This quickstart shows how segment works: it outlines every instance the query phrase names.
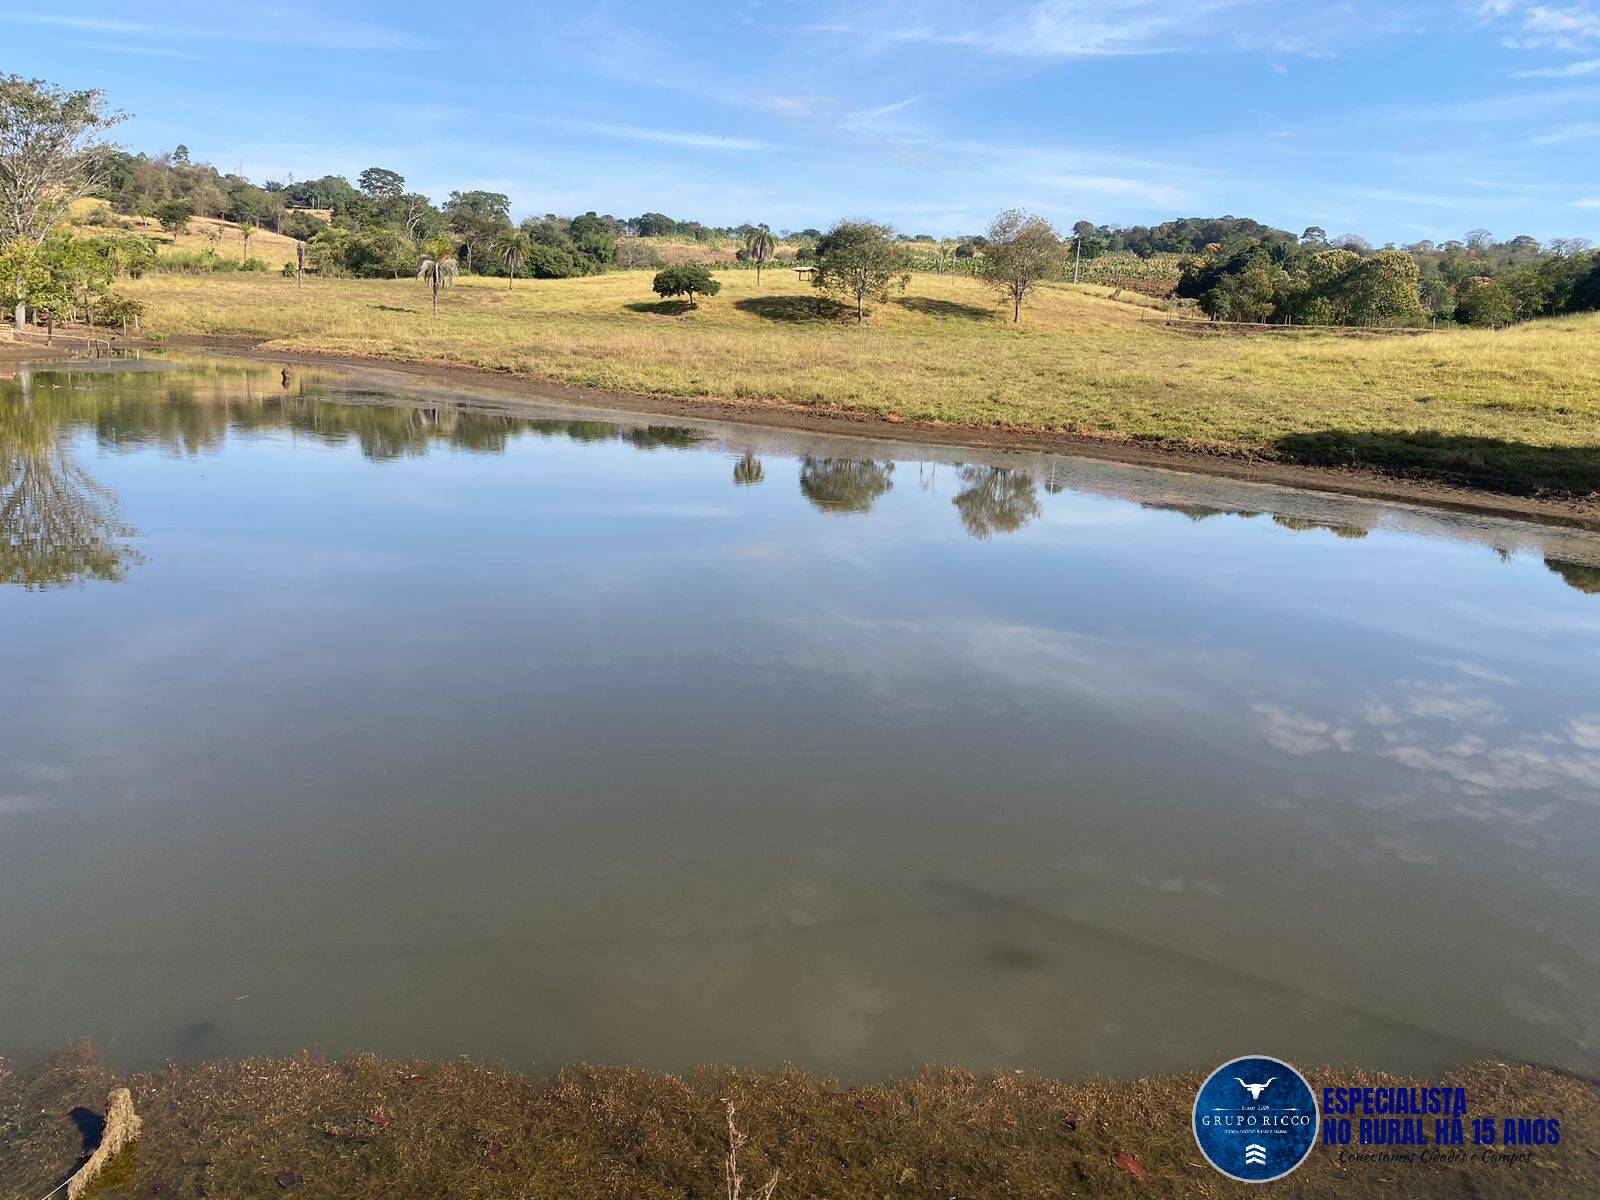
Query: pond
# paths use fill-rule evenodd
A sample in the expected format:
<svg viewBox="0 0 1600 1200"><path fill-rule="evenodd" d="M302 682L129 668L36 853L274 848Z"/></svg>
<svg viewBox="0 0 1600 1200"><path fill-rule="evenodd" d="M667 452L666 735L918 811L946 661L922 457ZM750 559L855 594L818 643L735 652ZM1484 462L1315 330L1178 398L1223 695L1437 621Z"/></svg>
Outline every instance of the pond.
<svg viewBox="0 0 1600 1200"><path fill-rule="evenodd" d="M881 1078L928 1062L1116 1075L1206 1067L1244 1053L1419 1071L1490 1055L1595 1070L1600 1041L1600 539L1570 530L1431 512L1085 460L875 442L566 407L402 375L175 356L163 361L14 371L0 392L0 1053L92 1036L117 1064L300 1050L491 1058L538 1071L580 1060L664 1068L793 1062L851 1079Z"/></svg>

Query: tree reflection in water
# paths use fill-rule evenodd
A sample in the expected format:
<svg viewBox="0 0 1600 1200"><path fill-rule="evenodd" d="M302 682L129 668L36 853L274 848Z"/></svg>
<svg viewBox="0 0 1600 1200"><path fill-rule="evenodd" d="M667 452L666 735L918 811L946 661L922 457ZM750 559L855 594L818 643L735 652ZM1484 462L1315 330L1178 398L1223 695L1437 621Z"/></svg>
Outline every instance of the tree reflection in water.
<svg viewBox="0 0 1600 1200"><path fill-rule="evenodd" d="M35 402L30 374L22 371L19 380L0 389L0 585L11 584L34 590L71 585L91 580L120 581L141 556L122 540L137 534L121 521L117 498L82 469L74 459L55 406L47 401Z"/></svg>
<svg viewBox="0 0 1600 1200"><path fill-rule="evenodd" d="M878 499L892 488L893 462L804 456L799 476L800 491L819 511L834 513L868 513Z"/></svg>
<svg viewBox="0 0 1600 1200"><path fill-rule="evenodd" d="M1031 475L1010 468L974 465L963 465L958 469L963 488L952 500L969 535L982 540L998 533L1014 533L1040 514L1035 481Z"/></svg>

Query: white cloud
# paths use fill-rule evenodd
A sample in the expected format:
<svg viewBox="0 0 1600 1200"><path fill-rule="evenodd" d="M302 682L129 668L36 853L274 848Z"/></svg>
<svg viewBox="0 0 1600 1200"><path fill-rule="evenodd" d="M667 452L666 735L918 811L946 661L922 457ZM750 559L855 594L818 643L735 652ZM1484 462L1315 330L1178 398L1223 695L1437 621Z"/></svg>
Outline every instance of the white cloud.
<svg viewBox="0 0 1600 1200"><path fill-rule="evenodd" d="M818 111L831 106L836 102L831 96L808 94L773 94L761 101L762 106L786 116L808 118L816 115Z"/></svg>
<svg viewBox="0 0 1600 1200"><path fill-rule="evenodd" d="M328 18L319 7L262 7L223 17L212 10L202 19L136 22L120 19L32 13L0 13L0 20L67 31L109 34L134 34L166 42L217 41L288 45L304 48L341 51L418 49L428 44L409 32L385 26Z"/></svg>
<svg viewBox="0 0 1600 1200"><path fill-rule="evenodd" d="M747 152L767 150L772 148L768 143L714 133L667 130L628 125L576 120L552 120L550 124L577 131L607 137L684 147Z"/></svg>
<svg viewBox="0 0 1600 1200"><path fill-rule="evenodd" d="M1562 66L1518 71L1513 73L1515 78L1572 78L1600 72L1600 59L1571 62Z"/></svg>
<svg viewBox="0 0 1600 1200"><path fill-rule="evenodd" d="M1511 31L1502 38L1502 43L1510 49L1573 51L1582 50L1600 41L1600 4L1595 0L1581 0L1566 4L1529 3L1525 0L1469 0L1466 7L1488 23L1510 26Z"/></svg>

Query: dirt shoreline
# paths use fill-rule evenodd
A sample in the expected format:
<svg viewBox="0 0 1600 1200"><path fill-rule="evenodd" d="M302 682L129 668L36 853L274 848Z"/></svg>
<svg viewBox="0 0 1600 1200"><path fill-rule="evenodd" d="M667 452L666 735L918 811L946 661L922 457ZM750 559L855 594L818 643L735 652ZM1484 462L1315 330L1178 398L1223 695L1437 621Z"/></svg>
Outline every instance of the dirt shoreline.
<svg viewBox="0 0 1600 1200"><path fill-rule="evenodd" d="M1033 452L1107 461L1355 498L1413 505L1479 516L1518 519L1600 532L1600 496L1556 499L1524 496L1355 468L1334 468L1271 460L1243 447L1138 441L1124 437L888 420L839 410L713 397L689 398L588 387L490 368L377 355L325 354L279 350L248 336L178 335L158 345L130 339L119 342L119 349L191 349L278 363L353 369L383 369L445 383L456 381L495 391L501 400L529 403L547 401L646 414L726 421L785 430L1006 452Z"/></svg>
<svg viewBox="0 0 1600 1200"><path fill-rule="evenodd" d="M128 1087L143 1128L139 1142L110 1164L93 1194L97 1200L146 1197L290 1195L307 1200L392 1196L604 1200L624 1195L669 1200L726 1196L729 1102L740 1134L737 1166L750 1198L778 1171L776 1200L980 1197L1183 1197L1200 1200L1267 1195L1329 1200L1352 1196L1513 1198L1594 1196L1600 1185L1600 1087L1591 1079L1542 1067L1484 1062L1417 1079L1349 1069L1310 1069L1311 1086L1465 1088L1467 1145L1318 1145L1300 1169L1278 1184L1235 1184L1202 1161L1191 1130L1191 1111L1202 1071L1131 1079L1058 1080L1021 1071L976 1072L937 1066L878 1083L850 1087L794 1067L754 1072L709 1066L682 1077L629 1068L577 1065L540 1077L462 1058L446 1062L308 1055L177 1064L125 1075L109 1069L90 1046L80 1043L30 1068L0 1061L0 1199L36 1200L72 1171L94 1144L86 1135L114 1088ZM1526 1146L1473 1146L1471 1118L1560 1120L1560 1141ZM1419 1121L1429 1144L1435 1135L1432 1116Z"/></svg>

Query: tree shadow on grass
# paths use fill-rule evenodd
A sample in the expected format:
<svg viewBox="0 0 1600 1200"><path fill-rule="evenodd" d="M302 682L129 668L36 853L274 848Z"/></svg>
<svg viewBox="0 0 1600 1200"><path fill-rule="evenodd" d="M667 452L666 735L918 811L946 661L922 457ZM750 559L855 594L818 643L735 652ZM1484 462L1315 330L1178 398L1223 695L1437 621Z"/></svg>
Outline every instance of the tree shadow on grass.
<svg viewBox="0 0 1600 1200"><path fill-rule="evenodd" d="M1410 432L1361 432L1328 430L1283 436L1274 446L1286 460L1315 466L1364 468L1412 478L1525 496L1572 497L1600 493L1600 447L1544 446L1490 438Z"/></svg>
<svg viewBox="0 0 1600 1200"><path fill-rule="evenodd" d="M691 305L687 300L673 299L654 302L634 302L623 306L629 311L653 315L677 316L695 310L699 305Z"/></svg>
<svg viewBox="0 0 1600 1200"><path fill-rule="evenodd" d="M734 301L734 308L766 320L795 324L855 321L855 309L826 296L763 296Z"/></svg>
<svg viewBox="0 0 1600 1200"><path fill-rule="evenodd" d="M988 321L994 318L994 310L970 304L928 297L907 296L898 298L893 302L903 308L926 316L964 319L978 321Z"/></svg>

